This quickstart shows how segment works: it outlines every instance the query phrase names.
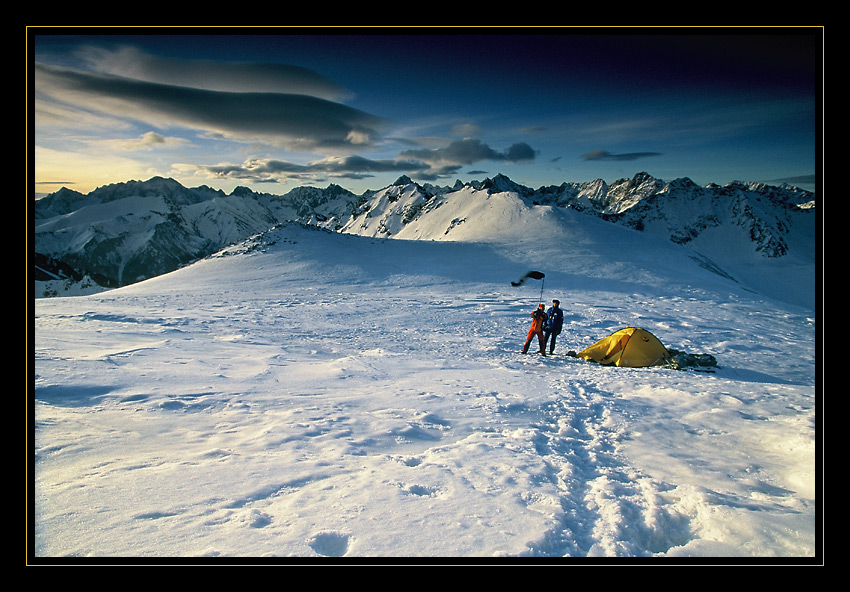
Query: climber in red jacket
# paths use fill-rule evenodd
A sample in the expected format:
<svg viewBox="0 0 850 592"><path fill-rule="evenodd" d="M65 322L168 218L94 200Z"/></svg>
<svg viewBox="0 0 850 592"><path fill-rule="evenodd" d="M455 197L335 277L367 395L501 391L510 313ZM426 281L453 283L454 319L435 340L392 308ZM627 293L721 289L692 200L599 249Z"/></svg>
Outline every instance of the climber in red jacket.
<svg viewBox="0 0 850 592"><path fill-rule="evenodd" d="M532 321L531 327L529 331L527 339L522 349L523 354L527 353L531 342L534 336L537 335L540 348L540 354L545 356L545 340L543 330L543 328L547 318L544 305L541 303L535 311L531 313Z"/></svg>

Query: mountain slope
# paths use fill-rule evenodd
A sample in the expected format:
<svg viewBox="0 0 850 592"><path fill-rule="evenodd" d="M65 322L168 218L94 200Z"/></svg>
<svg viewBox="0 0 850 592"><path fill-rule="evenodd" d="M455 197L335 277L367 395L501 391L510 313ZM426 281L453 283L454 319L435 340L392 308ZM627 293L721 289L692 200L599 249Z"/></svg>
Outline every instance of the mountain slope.
<svg viewBox="0 0 850 592"><path fill-rule="evenodd" d="M468 220L449 231L470 240L400 240L336 232L294 222L282 224L176 271L97 295L35 301L32 544L38 557L203 557L210 562L249 557L271 562L295 558L425 558L480 557L484 561L527 563L566 557L572 565L583 558L663 562L722 557L761 563L767 557L809 562L818 552L816 322L812 312L760 296L704 266L687 246L562 207L530 205L514 194L469 190L461 195ZM714 372L653 368L609 368L565 355L627 325L645 327L671 348L716 356ZM532 311L540 300L561 299L566 317L554 356L519 354ZM427 213L401 229L439 236L453 206L448 200L429 230ZM474 220L510 219L501 238L479 241ZM510 285L531 268L546 272L545 282ZM542 240L541 228L558 234L558 240Z"/></svg>
<svg viewBox="0 0 850 592"><path fill-rule="evenodd" d="M816 225L813 195L795 189L736 183L725 187L699 187L685 178L667 183L643 173L609 186L600 180L534 190L520 186L504 176L442 188L418 185L405 176L389 187L357 196L333 184L325 189L301 187L283 196L256 193L241 187L229 195L207 188L185 189L173 180L160 179L107 186L84 196L63 190L36 202L35 251L80 270L107 277L109 285L124 285L176 269L285 221L297 221L344 233L402 239L450 241L536 240L557 243L563 253L573 249L579 222L588 223L594 218L688 245L703 265L767 293L810 306L813 302ZM580 219L562 215L566 212L581 212ZM572 229L568 232L563 229L566 220ZM788 281L775 281L786 274Z"/></svg>

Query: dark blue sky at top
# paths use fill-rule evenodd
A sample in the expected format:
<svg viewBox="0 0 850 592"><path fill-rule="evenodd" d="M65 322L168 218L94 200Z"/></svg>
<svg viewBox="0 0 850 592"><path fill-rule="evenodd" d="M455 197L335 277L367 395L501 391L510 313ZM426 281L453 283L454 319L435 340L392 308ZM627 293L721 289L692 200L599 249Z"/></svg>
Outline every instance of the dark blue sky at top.
<svg viewBox="0 0 850 592"><path fill-rule="evenodd" d="M479 101L483 104L514 102L517 109L543 103L553 105L585 101L591 104L656 100L666 94L696 98L717 93L735 96L782 95L810 98L819 80L820 51L816 38L798 33L741 35L730 33L682 34L678 33L638 34L573 33L569 34L493 34L474 30L470 33L415 34L405 35L382 33L365 35L339 34L245 35L179 35L101 36L97 43L137 45L157 54L194 59L280 62L306 66L362 94L367 107L371 98L376 109L387 104L387 94L407 104L430 105L436 111L446 104Z"/></svg>
<svg viewBox="0 0 850 592"><path fill-rule="evenodd" d="M273 34L231 35L228 29L214 35L70 35L35 37L35 61L55 66L85 68L78 60L80 46L133 47L145 55L176 59L289 64L312 70L351 93L338 102L389 122L385 137L347 155L385 164L415 148L419 151L477 146L478 153L450 163L447 149L440 168L371 170L309 168L306 164L338 157L328 151L302 151L278 146L262 149L262 140L245 152L209 141L203 129L173 123L163 112L161 120L91 130L92 147L101 133L114 142L123 132L128 138L151 132L172 138L187 137L182 154L166 143L160 149L122 155L179 180L168 161L211 168L228 161L240 175L227 176L219 166L215 186L251 185L251 171L244 163L262 161L302 167L295 176L264 176L262 190L277 192L298 184L333 182L358 190L382 187L403 173L431 182L447 183L503 173L529 187L602 178L610 182L643 171L664 179L688 177L701 184L736 180L771 181L817 173L823 64L820 29L756 29L640 30L551 29L501 33L475 28L391 33L383 29L355 35L348 30L273 30ZM61 155L63 133L50 126L36 125L35 144ZM504 156L519 145L534 152L533 158L509 159ZM100 102L90 99L72 106L93 113Z"/></svg>

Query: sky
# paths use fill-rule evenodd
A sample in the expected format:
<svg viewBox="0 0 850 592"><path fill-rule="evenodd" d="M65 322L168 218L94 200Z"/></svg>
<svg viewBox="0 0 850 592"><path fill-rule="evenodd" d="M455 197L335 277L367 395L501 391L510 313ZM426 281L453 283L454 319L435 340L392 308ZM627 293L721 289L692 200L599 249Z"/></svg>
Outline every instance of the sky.
<svg viewBox="0 0 850 592"><path fill-rule="evenodd" d="M610 183L643 172L666 181L686 177L701 185L734 181L793 182L810 190L822 164L823 29L718 29L464 28L443 29L283 28L267 29L139 29L129 36L124 29L28 29L28 102L30 162L36 197L66 187L85 194L102 185L167 176L190 188L205 184L228 193L238 186L281 195L297 186L337 184L354 192L384 188L403 174L418 182L444 185L502 175L531 188L602 179Z"/></svg>

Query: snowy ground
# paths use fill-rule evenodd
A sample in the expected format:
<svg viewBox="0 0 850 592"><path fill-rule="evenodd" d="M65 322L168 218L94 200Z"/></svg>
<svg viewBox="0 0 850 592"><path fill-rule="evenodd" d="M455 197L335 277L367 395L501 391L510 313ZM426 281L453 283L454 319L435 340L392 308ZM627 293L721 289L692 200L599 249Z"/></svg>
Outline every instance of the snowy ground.
<svg viewBox="0 0 850 592"><path fill-rule="evenodd" d="M535 245L378 240L287 226L275 232L276 243L257 250L239 249L135 286L91 296L37 300L35 307L34 441L32 539L35 557L238 558L459 558L517 562L541 558L746 558L810 558L819 552L816 465L815 311L760 296L696 265L684 248L623 231L639 248L628 263L606 256L588 234L552 251ZM716 372L609 368L565 356L628 324L648 329L671 348L716 356ZM566 311L565 328L553 357L519 354L542 284L534 280L517 289L509 284L531 268L547 272L542 299L560 298Z"/></svg>

